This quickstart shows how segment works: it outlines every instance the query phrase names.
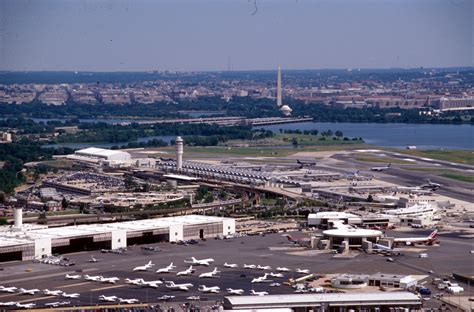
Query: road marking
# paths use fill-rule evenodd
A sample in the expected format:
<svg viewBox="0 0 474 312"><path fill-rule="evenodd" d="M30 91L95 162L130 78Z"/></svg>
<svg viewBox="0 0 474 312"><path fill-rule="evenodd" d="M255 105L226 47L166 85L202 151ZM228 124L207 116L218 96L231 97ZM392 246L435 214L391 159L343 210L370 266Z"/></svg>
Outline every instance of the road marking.
<svg viewBox="0 0 474 312"><path fill-rule="evenodd" d="M11 296L15 296L17 294L15 293L6 293L8 294L1 295L0 298Z"/></svg>
<svg viewBox="0 0 474 312"><path fill-rule="evenodd" d="M33 301L38 301L40 300L53 298L56 296L45 296L43 297L35 298L23 300L21 301L17 301L20 303L25 303Z"/></svg>
<svg viewBox="0 0 474 312"><path fill-rule="evenodd" d="M87 282L83 282L74 284L59 286L55 287L56 288L67 288L83 285L88 284L91 282L89 281L85 281Z"/></svg>
<svg viewBox="0 0 474 312"><path fill-rule="evenodd" d="M115 285L111 286L103 287L89 290L92 291L90 292L103 290L110 289L124 287L128 286L126 285Z"/></svg>

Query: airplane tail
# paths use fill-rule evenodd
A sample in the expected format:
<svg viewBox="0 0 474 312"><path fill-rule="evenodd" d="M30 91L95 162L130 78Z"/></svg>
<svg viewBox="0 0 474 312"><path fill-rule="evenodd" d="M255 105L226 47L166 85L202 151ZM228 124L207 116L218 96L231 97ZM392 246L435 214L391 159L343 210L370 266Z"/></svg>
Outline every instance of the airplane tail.
<svg viewBox="0 0 474 312"><path fill-rule="evenodd" d="M438 235L438 230L434 230L428 237L429 240L431 241L435 240Z"/></svg>

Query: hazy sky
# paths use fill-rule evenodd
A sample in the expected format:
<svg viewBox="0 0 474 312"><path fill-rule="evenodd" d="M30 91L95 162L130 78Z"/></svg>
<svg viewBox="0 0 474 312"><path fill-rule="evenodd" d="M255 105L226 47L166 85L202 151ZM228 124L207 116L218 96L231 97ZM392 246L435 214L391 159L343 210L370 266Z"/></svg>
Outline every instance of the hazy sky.
<svg viewBox="0 0 474 312"><path fill-rule="evenodd" d="M284 69L423 67L473 66L473 5L471 0L294 0L256 0L258 9L254 16L254 0L172 0L92 1L76 0L0 0L0 70L146 71L150 70L226 70L229 58L233 70L273 69L280 63Z"/></svg>

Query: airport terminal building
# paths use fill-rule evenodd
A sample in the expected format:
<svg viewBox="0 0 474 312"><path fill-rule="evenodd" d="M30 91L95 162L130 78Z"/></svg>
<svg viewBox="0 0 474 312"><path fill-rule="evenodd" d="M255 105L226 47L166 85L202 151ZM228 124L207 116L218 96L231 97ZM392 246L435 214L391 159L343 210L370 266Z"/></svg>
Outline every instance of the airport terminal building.
<svg viewBox="0 0 474 312"><path fill-rule="evenodd" d="M196 215L181 216L123 222L46 228L42 227L29 229L25 228L13 230L8 228L0 232L0 262L19 260L30 260L46 255L67 253L87 250L124 248L130 245L160 242L175 242L181 240L205 238L221 235L230 235L235 233L235 220L230 218Z"/></svg>

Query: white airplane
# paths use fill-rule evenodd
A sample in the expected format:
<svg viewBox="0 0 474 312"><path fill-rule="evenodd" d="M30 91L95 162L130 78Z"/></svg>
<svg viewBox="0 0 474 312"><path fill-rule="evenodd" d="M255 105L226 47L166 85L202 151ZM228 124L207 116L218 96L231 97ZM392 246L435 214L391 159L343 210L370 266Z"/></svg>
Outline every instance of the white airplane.
<svg viewBox="0 0 474 312"><path fill-rule="evenodd" d="M244 265L244 269L255 269L257 266L253 264L247 264L249 265L245 264Z"/></svg>
<svg viewBox="0 0 474 312"><path fill-rule="evenodd" d="M103 277L104 276L90 276L86 274L85 276L84 274L84 279L89 281L93 281L100 282Z"/></svg>
<svg viewBox="0 0 474 312"><path fill-rule="evenodd" d="M273 269L269 266L263 266L257 265L257 269L262 270L270 270Z"/></svg>
<svg viewBox="0 0 474 312"><path fill-rule="evenodd" d="M175 290L189 291L190 288L193 287L193 284L190 283L176 284L172 281L166 281L165 284L166 287L170 289Z"/></svg>
<svg viewBox="0 0 474 312"><path fill-rule="evenodd" d="M217 276L214 276L218 273L220 273L220 271L217 271L217 268L214 268L214 270L210 272L203 273L199 275L199 278L212 278Z"/></svg>
<svg viewBox="0 0 474 312"><path fill-rule="evenodd" d="M135 267L133 270L134 271L146 271L152 267L154 266L154 265L151 260L148 263L142 266Z"/></svg>
<svg viewBox="0 0 474 312"><path fill-rule="evenodd" d="M173 269L177 267L173 265L173 261L171 264L166 267L158 269L156 272L157 273L167 273L171 272L172 268Z"/></svg>
<svg viewBox="0 0 474 312"><path fill-rule="evenodd" d="M171 300L175 298L175 296L169 295L164 295L162 296L157 298L158 300L163 301L167 301Z"/></svg>
<svg viewBox="0 0 474 312"><path fill-rule="evenodd" d="M268 286L273 287L278 287L282 285L279 283L272 283Z"/></svg>
<svg viewBox="0 0 474 312"><path fill-rule="evenodd" d="M194 273L195 270L193 269L192 264L189 268L183 271L178 272L176 275L178 276L189 275L193 273Z"/></svg>
<svg viewBox="0 0 474 312"><path fill-rule="evenodd" d="M159 286L159 285L163 284L163 282L159 280L155 281L145 281L143 279L140 285L149 287L154 288L158 288Z"/></svg>
<svg viewBox="0 0 474 312"><path fill-rule="evenodd" d="M297 268L296 271L296 273L303 274L308 274L310 273L309 269L303 269Z"/></svg>
<svg viewBox="0 0 474 312"><path fill-rule="evenodd" d="M267 273L265 273L264 276L259 277L255 278L252 279L251 283L260 283L269 282L273 282L272 280L268 280L267 278L269 274Z"/></svg>
<svg viewBox="0 0 474 312"><path fill-rule="evenodd" d="M236 295L243 295L244 291L243 289L236 289L228 288L226 289L229 294Z"/></svg>
<svg viewBox="0 0 474 312"><path fill-rule="evenodd" d="M190 296L185 299L187 300L194 300L199 301L200 300L200 296Z"/></svg>
<svg viewBox="0 0 474 312"><path fill-rule="evenodd" d="M188 260L183 261L186 263L189 263L197 265L209 266L210 264L210 263L214 262L214 259L210 258L206 259L203 259L199 260L194 257L191 257L191 260L187 261Z"/></svg>
<svg viewBox="0 0 474 312"><path fill-rule="evenodd" d="M100 282L105 283L115 284L116 282L120 280L120 278L116 277L112 277L108 278L102 277L100 280Z"/></svg>
<svg viewBox="0 0 474 312"><path fill-rule="evenodd" d="M223 266L229 268L236 268L239 266L236 264L228 264L226 261Z"/></svg>
<svg viewBox="0 0 474 312"><path fill-rule="evenodd" d="M11 301L9 302L0 302L0 306L16 306L17 302Z"/></svg>
<svg viewBox="0 0 474 312"><path fill-rule="evenodd" d="M15 287L8 287L0 286L0 292L4 292L13 293L18 289Z"/></svg>
<svg viewBox="0 0 474 312"><path fill-rule="evenodd" d="M64 305L69 305L70 303L70 301L63 301L59 302L55 302L47 303L43 304L46 306L57 307Z"/></svg>
<svg viewBox="0 0 474 312"><path fill-rule="evenodd" d="M270 272L269 274L271 277L282 278L284 277L282 273L276 273Z"/></svg>
<svg viewBox="0 0 474 312"><path fill-rule="evenodd" d="M282 272L287 272L291 270L285 267L277 267L276 270Z"/></svg>
<svg viewBox="0 0 474 312"><path fill-rule="evenodd" d="M429 236L425 237L417 237L399 238L395 238L393 243L398 244L403 243L407 245L421 244L430 245L431 245L437 241L438 231L439 230L434 230Z"/></svg>
<svg viewBox="0 0 474 312"><path fill-rule="evenodd" d="M15 306L19 308L23 308L28 309L35 307L37 305L34 303L30 303L24 304L20 303L16 303L16 305Z"/></svg>
<svg viewBox="0 0 474 312"><path fill-rule="evenodd" d="M78 293L72 293L68 294L66 293L62 293L62 295L61 296L65 298L79 298L80 294Z"/></svg>
<svg viewBox="0 0 474 312"><path fill-rule="evenodd" d="M109 296L101 295L98 297L100 301L112 302L116 302L114 301L118 300L118 297L114 296Z"/></svg>
<svg viewBox="0 0 474 312"><path fill-rule="evenodd" d="M81 278L81 275L72 275L66 274L65 278L68 279L77 280Z"/></svg>
<svg viewBox="0 0 474 312"><path fill-rule="evenodd" d="M263 296L268 295L268 292L265 291L257 292L256 291L252 289L250 292L251 295L259 296Z"/></svg>
<svg viewBox="0 0 474 312"><path fill-rule="evenodd" d="M381 172L381 171L389 169L391 166L390 162L387 166L383 166L375 167L370 168L371 171L376 171Z"/></svg>
<svg viewBox="0 0 474 312"><path fill-rule="evenodd" d="M41 291L38 289L29 289L21 288L18 290L21 295L36 295L34 294Z"/></svg>
<svg viewBox="0 0 474 312"><path fill-rule="evenodd" d="M135 298L129 299L118 298L118 299L120 303L131 304L137 303L140 301L137 299L133 299Z"/></svg>
<svg viewBox="0 0 474 312"><path fill-rule="evenodd" d="M97 259L93 256L91 256L91 258L89 260L90 263L96 263L101 260L99 259Z"/></svg>
<svg viewBox="0 0 474 312"><path fill-rule="evenodd" d="M211 293L219 293L220 289L220 287L216 286L208 287L204 285L199 285L199 286L198 290L202 292Z"/></svg>
<svg viewBox="0 0 474 312"><path fill-rule="evenodd" d="M134 279L132 279L126 278L125 281L127 284L138 285L143 285L144 280L140 278Z"/></svg>
<svg viewBox="0 0 474 312"><path fill-rule="evenodd" d="M427 179L427 183L420 186L421 188L425 189L436 190L442 187L442 185L438 183L433 182L429 179Z"/></svg>
<svg viewBox="0 0 474 312"><path fill-rule="evenodd" d="M61 290L52 290L46 289L44 291L43 289L43 293L46 295L55 296L59 296L64 292Z"/></svg>

